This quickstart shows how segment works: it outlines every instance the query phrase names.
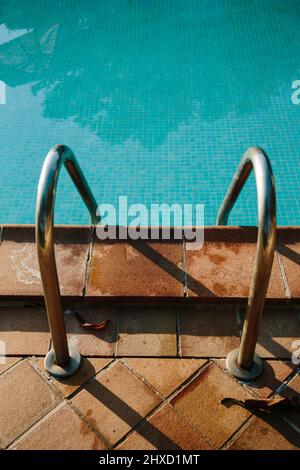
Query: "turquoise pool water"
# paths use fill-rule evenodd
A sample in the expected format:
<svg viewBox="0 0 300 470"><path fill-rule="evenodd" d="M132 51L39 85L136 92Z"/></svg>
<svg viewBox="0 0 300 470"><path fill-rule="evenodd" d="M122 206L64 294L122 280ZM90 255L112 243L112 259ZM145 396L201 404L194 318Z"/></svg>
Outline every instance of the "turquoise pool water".
<svg viewBox="0 0 300 470"><path fill-rule="evenodd" d="M73 149L99 202L117 204L119 195L128 196L129 203L194 203L205 203L205 224L214 224L218 208L242 154L251 145L259 145L267 151L275 174L278 202L278 223L284 225L300 225L300 148L299 141L300 105L292 103L292 83L300 78L300 2L296 0L118 0L0 0L0 80L5 83L6 104L0 104L0 223L34 223L36 188L43 160L49 149L56 143L65 143ZM55 215L57 223L89 223L88 214L66 173L61 172ZM251 176L229 222L246 225L256 223L256 197L254 180Z"/></svg>

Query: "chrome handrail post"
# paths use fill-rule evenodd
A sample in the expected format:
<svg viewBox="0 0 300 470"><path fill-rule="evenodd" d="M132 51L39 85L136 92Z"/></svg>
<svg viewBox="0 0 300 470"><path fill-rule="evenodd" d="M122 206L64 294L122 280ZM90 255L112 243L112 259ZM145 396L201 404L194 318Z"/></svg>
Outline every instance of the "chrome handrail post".
<svg viewBox="0 0 300 470"><path fill-rule="evenodd" d="M56 189L61 166L64 164L90 213L92 225L96 225L101 219L97 215L97 203L71 149L63 145L57 145L50 150L45 159L39 180L36 210L36 240L38 257L46 307L53 348L48 353L45 358L45 368L53 375L57 377L65 377L71 375L79 367L81 358L79 352L73 347L68 347L66 331L61 298L55 258L54 243L54 213Z"/></svg>
<svg viewBox="0 0 300 470"><path fill-rule="evenodd" d="M258 205L258 232L256 258L248 302L247 310L242 333L240 348L230 352L227 358L227 367L230 373L241 380L251 380L257 377L264 369L260 358L255 352L256 345L259 333L259 327L272 268L276 239L276 199L274 179L270 162L265 152L261 148L251 147L245 153L235 174L218 213L217 220L217 225L227 225L229 215L252 169L254 169L256 182Z"/></svg>

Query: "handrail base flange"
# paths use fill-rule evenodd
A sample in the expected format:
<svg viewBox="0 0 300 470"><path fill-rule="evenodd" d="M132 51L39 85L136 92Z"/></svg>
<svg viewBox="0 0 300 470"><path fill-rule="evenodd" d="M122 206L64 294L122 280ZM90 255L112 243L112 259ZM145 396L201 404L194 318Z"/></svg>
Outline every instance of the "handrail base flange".
<svg viewBox="0 0 300 470"><path fill-rule="evenodd" d="M69 345L69 351L70 359L68 363L64 366L60 366L56 364L56 360L55 353L53 349L50 350L45 357L44 362L44 366L47 371L53 376L57 378L63 378L67 377L71 375L79 368L81 361L81 356L77 349Z"/></svg>
<svg viewBox="0 0 300 470"><path fill-rule="evenodd" d="M226 366L230 374L236 378L243 381L251 381L257 378L262 373L263 369L263 363L260 357L256 353L254 354L253 363L250 369L245 369L239 366L237 360L238 362L239 347L230 352L227 357L226 362Z"/></svg>

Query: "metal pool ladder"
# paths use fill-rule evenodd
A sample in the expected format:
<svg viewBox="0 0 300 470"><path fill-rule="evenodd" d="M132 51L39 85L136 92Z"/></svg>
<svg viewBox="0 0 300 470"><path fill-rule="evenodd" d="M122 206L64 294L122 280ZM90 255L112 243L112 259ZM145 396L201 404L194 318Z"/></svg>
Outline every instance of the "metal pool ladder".
<svg viewBox="0 0 300 470"><path fill-rule="evenodd" d="M65 377L71 375L80 365L81 357L78 351L73 347L68 347L64 318L57 272L54 249L53 227L55 198L57 183L61 167L64 165L82 198L91 216L91 224L95 225L101 220L97 215L97 203L71 149L63 145L56 145L50 150L45 159L41 173L38 188L36 211L36 240L39 264L49 325L51 334L53 347L45 357L45 368L55 377Z"/></svg>
<svg viewBox="0 0 300 470"><path fill-rule="evenodd" d="M270 162L265 152L261 148L251 147L245 153L229 187L218 213L216 225L227 225L229 215L252 169L254 169L256 182L258 205L258 232L256 256L246 315L243 328L240 347L230 352L226 362L229 372L238 379L245 380L252 380L260 375L263 369L263 365L260 358L255 352L256 345L259 333L259 327L272 268L276 239L276 200L274 179Z"/></svg>
<svg viewBox="0 0 300 470"><path fill-rule="evenodd" d="M230 373L241 380L252 380L260 374L263 368L261 359L255 352L259 331L259 326L272 267L275 247L276 233L276 204L274 180L269 159L262 149L252 147L248 149L243 157L218 213L217 225L226 225L231 211L252 169L255 174L258 198L258 213L259 219L256 257L246 316L243 329L240 348L233 351L227 356L227 367ZM39 181L36 212L36 239L39 263L44 294L53 347L45 357L45 368L53 375L57 377L67 377L76 371L80 364L80 353L73 347L68 347L62 304L56 266L54 248L53 225L56 188L60 170L63 164L66 168L81 196L91 216L91 224L95 225L100 222L100 218L97 214L97 203L73 153L67 146L57 145L50 150L45 159Z"/></svg>

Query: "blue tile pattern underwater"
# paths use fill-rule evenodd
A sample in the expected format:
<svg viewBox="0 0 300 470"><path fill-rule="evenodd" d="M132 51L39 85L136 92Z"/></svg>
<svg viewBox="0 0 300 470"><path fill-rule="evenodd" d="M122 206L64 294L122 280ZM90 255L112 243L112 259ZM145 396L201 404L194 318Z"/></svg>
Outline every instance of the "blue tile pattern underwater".
<svg viewBox="0 0 300 470"><path fill-rule="evenodd" d="M258 145L266 150L271 160L275 176L278 199L278 223L282 225L300 225L300 153L299 136L300 106L292 103L292 83L300 77L300 2L296 0L101 0L0 0L0 80L5 84L6 104L0 104L1 165L0 176L0 223L34 223L36 190L43 159L50 148L57 143L64 143L73 149L99 202L116 204L120 195L128 196L128 203L181 203L205 204L205 224L214 225L218 208L244 151L251 145ZM60 223L89 223L88 214L66 173L62 171L57 196L55 222ZM245 188L229 222L241 225L256 224L256 193L253 175Z"/></svg>

